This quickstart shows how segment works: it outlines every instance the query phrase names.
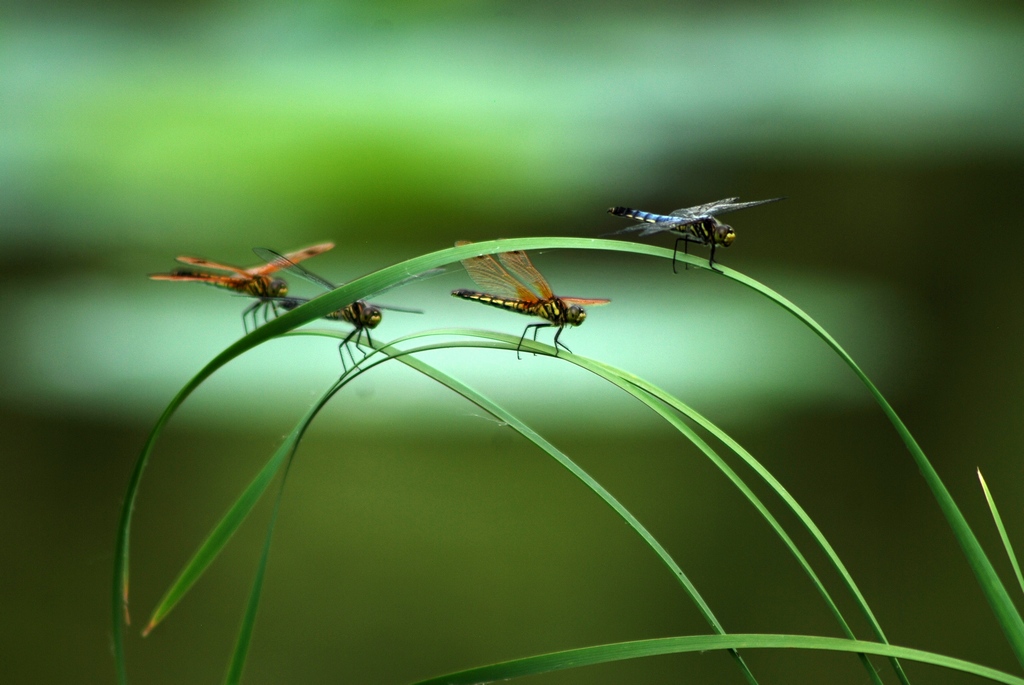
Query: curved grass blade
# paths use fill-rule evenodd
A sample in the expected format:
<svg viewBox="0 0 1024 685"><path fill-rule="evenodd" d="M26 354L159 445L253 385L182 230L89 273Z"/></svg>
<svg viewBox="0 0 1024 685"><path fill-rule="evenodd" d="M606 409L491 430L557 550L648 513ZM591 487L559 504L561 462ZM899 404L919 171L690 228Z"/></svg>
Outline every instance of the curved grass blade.
<svg viewBox="0 0 1024 685"><path fill-rule="evenodd" d="M293 461L294 450L292 450L284 468L284 473L276 496L275 501L253 583L246 606L233 653L224 682L234 685L240 682L254 628L273 536L284 492L286 479Z"/></svg>
<svg viewBox="0 0 1024 685"><path fill-rule="evenodd" d="M928 664L973 675L1006 685L1024 685L1024 679L998 670L943 655L915 649L871 642L824 637L791 635L744 634L673 637L611 644L571 650L531 657L475 668L420 681L414 685L475 685L611 662L668 654L694 653L725 649L793 649L864 653Z"/></svg>
<svg viewBox="0 0 1024 685"><path fill-rule="evenodd" d="M878 389L844 349L816 322L796 305L769 288L750 278L724 267L720 267L724 276L753 289L781 306L807 326L833 350L851 369L866 387L905 444L952 530L1019 663L1024 667L1024 622L991 563L955 501L911 433Z"/></svg>
<svg viewBox="0 0 1024 685"><path fill-rule="evenodd" d="M309 301L255 329L226 348L189 380L170 402L155 424L132 470L121 509L115 544L112 602L112 635L118 683L127 683L124 656L124 625L130 623L128 608L129 574L129 547L132 515L141 478L157 440L170 419L187 397L218 369L245 352L274 337L322 317L326 314L407 280L412 276L437 269L470 257L507 251L537 249L599 249L655 255L664 249L646 245L595 239L571 238L520 238L487 241L441 250L404 261L357 279Z"/></svg>
<svg viewBox="0 0 1024 685"><path fill-rule="evenodd" d="M998 531L1005 550L1014 570L1020 588L1024 593L1024 581L1018 561L993 498L992 497L986 482L979 468L977 474L982 487L995 524Z"/></svg>
<svg viewBox="0 0 1024 685"><path fill-rule="evenodd" d="M608 491L560 450L512 414L469 386L410 355L436 349L451 349L451 344L444 343L407 351L398 350L389 345L375 346L375 351L388 356L363 367L357 367L349 380L390 359L395 359L444 385L479 407L521 434L550 456L585 484L618 514L649 545L682 585L704 618L716 633L725 635L725 631L699 592L667 551L639 521ZM749 683L757 683L749 668L738 653L733 652L732 656L737 660ZM515 352L517 338L509 338L506 343L495 348ZM341 333L317 331L305 332L299 334L325 335L329 337L344 337Z"/></svg>
<svg viewBox="0 0 1024 685"><path fill-rule="evenodd" d="M274 461L287 444L288 456L284 466L284 471L275 500L274 508L268 526L256 572L225 679L226 685L237 685L240 681L247 657L261 596L273 535L278 517L287 479L299 442L313 420L326 404L344 385L345 376L341 377L317 402L307 413L290 433L271 461ZM242 515L242 519L250 512L246 511ZM214 554L219 553L219 548Z"/></svg>
<svg viewBox="0 0 1024 685"><path fill-rule="evenodd" d="M252 510L283 466L286 473L299 442L309 424L338 389L341 383L335 382L327 392L316 402L288 435L272 456L216 525L171 585L154 610L143 635L148 635L170 612L215 559ZM276 519L277 504L276 503L272 519Z"/></svg>
<svg viewBox="0 0 1024 685"><path fill-rule="evenodd" d="M220 521L168 591L155 612L149 630L165 617L220 552L262 495L283 463L291 464L291 456L309 424L330 397L348 382L385 359L364 367L359 367L333 387L311 408L224 518ZM414 358L407 358L401 353L403 363L440 382L507 424L546 452L586 484L607 503L640 535L677 577L713 630L723 635L725 631L695 587L668 553L635 517L605 489L558 449L507 411L462 383ZM275 514L268 529L267 538L229 669L227 683L238 683L246 656L254 622L277 509L275 503ZM749 683L757 682L740 655L733 653ZM332 337L342 337L342 332L304 332L300 334L326 335ZM515 339L510 338L500 349L515 350ZM450 344L442 344L429 349L450 348ZM282 481L278 502L284 485Z"/></svg>
<svg viewBox="0 0 1024 685"><path fill-rule="evenodd" d="M127 683L124 648L124 624L128 623L129 549L131 517L141 477L158 436L177 408L202 382L219 368L252 347L416 274L471 257L515 250L558 249L590 249L642 254L669 259L673 258L670 250L640 243L578 238L518 238L478 242L427 254L386 268L358 279L310 301L255 330L230 346L217 356L182 388L160 417L132 471L121 511L117 534L113 575L112 612L112 632L116 672L119 683ZM799 308L767 287L726 267L719 266L719 274L753 289L782 306L815 332L846 362L866 386L905 443L937 500L968 560L1019 662L1024 663L1024 623L962 514L922 451L895 412L868 378L831 336ZM698 268L709 269L707 261L683 254L674 258Z"/></svg>
<svg viewBox="0 0 1024 685"><path fill-rule="evenodd" d="M669 422L709 458L751 503L776 533L809 577L844 632L852 640L855 635L817 574L778 521L754 493L720 456L668 407L686 416L711 432L754 469L801 520L828 556L833 565L841 575L879 640L887 642L885 635L848 571L824 536L800 505L768 471L737 443L707 419L669 394L633 375L610 366L570 353L564 353L556 358L572 363L612 383L649 407ZM502 342L506 345L495 349L516 349L518 338L506 334L466 329L442 329L412 334L391 342L389 346L423 337L438 336L462 336ZM469 342L426 346L403 351L402 355L415 354L432 349L444 349L456 346L493 347ZM880 677L864 655L859 657L873 681L881 683ZM554 357L554 348L531 340L536 352ZM902 683L910 682L897 660L891 664ZM380 352L390 354L387 348L380 348ZM400 356L391 352L393 358Z"/></svg>

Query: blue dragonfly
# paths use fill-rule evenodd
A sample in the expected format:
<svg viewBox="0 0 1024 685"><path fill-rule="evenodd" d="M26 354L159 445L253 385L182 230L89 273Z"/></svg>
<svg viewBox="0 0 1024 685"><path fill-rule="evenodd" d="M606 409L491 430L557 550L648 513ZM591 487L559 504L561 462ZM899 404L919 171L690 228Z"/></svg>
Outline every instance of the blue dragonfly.
<svg viewBox="0 0 1024 685"><path fill-rule="evenodd" d="M708 264L712 270L722 272L714 268L715 250L717 246L729 247L735 239L735 232L732 227L719 221L716 215L778 201L784 198L745 202L738 202L739 198L733 197L697 206L675 210L666 215L652 213L625 207L610 207L608 212L614 215L636 220L641 222L607 235L639 231L641 236L664 232L676 233L677 237L673 252L673 271L677 273L676 258L679 243L684 242L684 254L688 253L687 249L690 242L710 246L711 252Z"/></svg>

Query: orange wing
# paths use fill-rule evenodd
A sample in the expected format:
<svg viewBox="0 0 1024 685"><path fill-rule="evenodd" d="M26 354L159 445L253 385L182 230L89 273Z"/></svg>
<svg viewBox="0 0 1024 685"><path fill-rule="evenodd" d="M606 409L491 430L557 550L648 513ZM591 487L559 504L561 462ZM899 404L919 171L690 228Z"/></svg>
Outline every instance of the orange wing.
<svg viewBox="0 0 1024 685"><path fill-rule="evenodd" d="M244 277L198 272L191 272L182 270L164 274L152 274L148 277L153 280L184 281L202 282L221 287L232 289L236 289L244 287L251 279L249 276Z"/></svg>
<svg viewBox="0 0 1024 685"><path fill-rule="evenodd" d="M607 304L611 302L611 299L596 298L592 299L584 298L560 297L563 302L570 305L587 306L595 306Z"/></svg>
<svg viewBox="0 0 1024 685"><path fill-rule="evenodd" d="M188 256L180 256L175 259L182 263L209 269L232 272L245 277L250 278L255 275L268 275L282 267L278 264L263 264L246 269L230 265L215 262L201 258ZM335 244L328 242L302 249L285 255L286 258L292 262L297 262L315 256L333 248Z"/></svg>
<svg viewBox="0 0 1024 685"><path fill-rule="evenodd" d="M331 242L326 242L283 255L287 261L293 264L320 254L333 248L335 244ZM268 263L248 269L246 273L253 274L267 275L279 269L285 263Z"/></svg>
<svg viewBox="0 0 1024 685"><path fill-rule="evenodd" d="M499 297L519 300L532 303L539 301L537 295L507 272L489 254L462 260L462 263L473 281L487 293ZM456 246L468 245L471 241L457 241Z"/></svg>
<svg viewBox="0 0 1024 685"><path fill-rule="evenodd" d="M191 265L215 270L232 272L245 277L252 275L246 270L240 267L233 266L214 262L201 258L188 256L179 256L175 258L178 262Z"/></svg>
<svg viewBox="0 0 1024 685"><path fill-rule="evenodd" d="M504 253L499 253L498 258L502 264L520 280L535 290L544 299L553 298L554 294L545 278L540 274L532 264L524 251L511 251Z"/></svg>

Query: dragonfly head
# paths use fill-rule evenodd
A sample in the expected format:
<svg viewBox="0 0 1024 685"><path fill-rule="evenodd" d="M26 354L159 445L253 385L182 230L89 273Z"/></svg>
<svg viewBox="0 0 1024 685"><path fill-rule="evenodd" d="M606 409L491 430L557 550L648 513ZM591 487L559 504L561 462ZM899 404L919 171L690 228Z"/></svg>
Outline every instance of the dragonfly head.
<svg viewBox="0 0 1024 685"><path fill-rule="evenodd" d="M288 290L288 286L287 282L279 278L275 278L270 281L267 287L267 295L271 297L281 297L287 294Z"/></svg>
<svg viewBox="0 0 1024 685"><path fill-rule="evenodd" d="M360 310L359 320L362 327L371 329L376 327L382 321L382 313L380 308L370 304L362 303Z"/></svg>
<svg viewBox="0 0 1024 685"><path fill-rule="evenodd" d="M586 313L583 308L578 305L570 305L566 311L565 318L566 323L575 326L582 324L586 317Z"/></svg>
<svg viewBox="0 0 1024 685"><path fill-rule="evenodd" d="M731 245L735 238L735 231L731 226L719 223L715 226L713 239L715 244L727 247Z"/></svg>

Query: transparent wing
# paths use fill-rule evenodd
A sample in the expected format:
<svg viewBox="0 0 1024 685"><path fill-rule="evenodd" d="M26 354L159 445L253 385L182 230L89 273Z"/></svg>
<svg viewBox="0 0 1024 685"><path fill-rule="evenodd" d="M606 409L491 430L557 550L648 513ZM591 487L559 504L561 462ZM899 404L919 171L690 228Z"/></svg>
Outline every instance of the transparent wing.
<svg viewBox="0 0 1024 685"><path fill-rule="evenodd" d="M538 293L542 299L551 299L554 294L545 278L535 268L524 251L511 251L498 254L498 258L505 267L517 278Z"/></svg>
<svg viewBox="0 0 1024 685"><path fill-rule="evenodd" d="M277 257L281 257L284 261L294 265L299 262L327 251L331 249L335 246L333 242L326 242L282 255L274 253ZM262 255L259 256L268 263L260 266L250 268L247 273L266 275L280 269L287 268L285 263L278 264Z"/></svg>
<svg viewBox="0 0 1024 685"><path fill-rule="evenodd" d="M448 272L444 267L438 267L419 274L413 274L398 282L383 288L371 294L374 298L390 291L403 286L413 281L417 281L431 278ZM418 309L413 311L420 313Z"/></svg>
<svg viewBox="0 0 1024 685"><path fill-rule="evenodd" d="M280 269L318 285L328 290L333 290L337 286L299 265L287 257L267 248L254 248L253 252L268 263L269 273Z"/></svg>
<svg viewBox="0 0 1024 685"><path fill-rule="evenodd" d="M732 197L701 205L689 208L676 210L671 213L672 216L677 216L691 218L705 218L729 212L761 205L778 201L784 199L782 197L765 200L744 202L736 202L740 198Z"/></svg>
<svg viewBox="0 0 1024 685"><path fill-rule="evenodd" d="M393 311L402 313L423 314L426 313L421 309L401 307L392 305L385 305L375 302L369 304L382 310Z"/></svg>
<svg viewBox="0 0 1024 685"><path fill-rule="evenodd" d="M524 285L515 279L507 272L489 255L485 255L462 260L463 265L474 282L488 294L504 298L523 300L527 302L536 302L539 298ZM469 241L457 241L456 246L467 245Z"/></svg>
<svg viewBox="0 0 1024 685"><path fill-rule="evenodd" d="M653 223L647 222L639 222L616 231L604 234L603 236L617 235L622 233L639 232L641 236L645 236L665 232L669 232L682 226L691 225L697 221L678 221Z"/></svg>

